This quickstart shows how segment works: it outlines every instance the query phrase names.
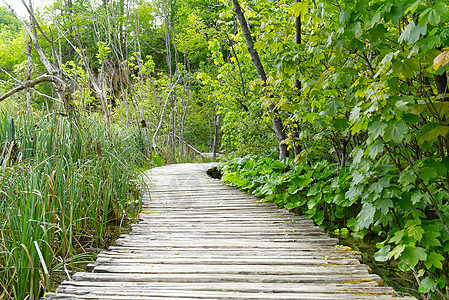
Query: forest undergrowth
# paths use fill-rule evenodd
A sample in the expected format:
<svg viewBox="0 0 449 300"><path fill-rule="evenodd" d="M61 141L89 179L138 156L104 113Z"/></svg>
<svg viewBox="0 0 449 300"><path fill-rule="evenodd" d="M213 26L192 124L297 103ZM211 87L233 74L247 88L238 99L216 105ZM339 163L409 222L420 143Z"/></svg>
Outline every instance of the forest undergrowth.
<svg viewBox="0 0 449 300"><path fill-rule="evenodd" d="M122 226L134 221L141 207L139 172L150 165L145 152L144 139L137 128L114 125L108 127L104 120L94 116L81 117L76 121L71 122L55 113L39 117L27 117L23 115L14 118L6 112L0 112L0 191L0 286L1 290L0 299L36 299L51 288L52 280L64 279L71 275L76 268L95 258L95 250L107 246L111 241L111 227Z"/></svg>

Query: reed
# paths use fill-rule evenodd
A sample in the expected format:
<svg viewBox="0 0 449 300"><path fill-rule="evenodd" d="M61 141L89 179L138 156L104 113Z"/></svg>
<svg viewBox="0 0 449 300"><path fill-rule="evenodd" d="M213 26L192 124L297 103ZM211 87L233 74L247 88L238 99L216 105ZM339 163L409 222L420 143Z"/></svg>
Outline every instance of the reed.
<svg viewBox="0 0 449 300"><path fill-rule="evenodd" d="M57 270L73 270L78 262L85 259L84 250L89 247L103 247L106 243L106 226L111 223L122 224L136 216L141 204L136 196L138 189L137 172L148 164L140 141L138 129L114 125L108 128L103 121L95 117L84 117L73 123L53 115L44 116L37 121L25 116L14 119L3 112L0 117L0 298L35 299L50 288L50 280Z"/></svg>

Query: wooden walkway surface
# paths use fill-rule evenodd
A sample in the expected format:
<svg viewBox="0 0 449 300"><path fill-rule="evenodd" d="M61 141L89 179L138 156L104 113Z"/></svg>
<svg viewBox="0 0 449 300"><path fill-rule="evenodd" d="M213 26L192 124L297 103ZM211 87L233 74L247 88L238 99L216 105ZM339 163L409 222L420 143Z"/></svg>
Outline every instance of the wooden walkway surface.
<svg viewBox="0 0 449 300"><path fill-rule="evenodd" d="M168 165L151 170L151 193L145 192L144 207L137 225L133 225L130 233L119 238L115 246L99 254L92 272L80 272L59 286L53 299L273 299L416 299L411 297L398 297L391 288L379 286L380 277L369 273L369 268L359 262L360 254L345 247L337 247L338 240L331 238L310 220L276 208L272 204L260 203L257 199L207 176L205 170L212 165L204 164Z"/></svg>

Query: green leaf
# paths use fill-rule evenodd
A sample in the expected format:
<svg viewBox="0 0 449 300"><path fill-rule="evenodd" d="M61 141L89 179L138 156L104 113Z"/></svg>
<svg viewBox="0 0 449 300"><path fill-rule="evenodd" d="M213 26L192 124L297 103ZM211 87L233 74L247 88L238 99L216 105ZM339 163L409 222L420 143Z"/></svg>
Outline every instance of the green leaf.
<svg viewBox="0 0 449 300"><path fill-rule="evenodd" d="M362 35L363 31L362 29L361 22L356 22L352 27L353 33L354 31L354 35L358 40Z"/></svg>
<svg viewBox="0 0 449 300"><path fill-rule="evenodd" d="M416 180L416 176L410 169L406 169L402 171L399 177L399 182L404 185L407 185L415 182Z"/></svg>
<svg viewBox="0 0 449 300"><path fill-rule="evenodd" d="M385 215L387 215L392 207L394 207L393 201L391 199L385 198L380 198L382 199L378 199L375 203L375 206Z"/></svg>
<svg viewBox="0 0 449 300"><path fill-rule="evenodd" d="M406 246L407 245L399 244L388 253L387 257L388 259L392 257L394 257L396 259L401 255L404 250Z"/></svg>
<svg viewBox="0 0 449 300"><path fill-rule="evenodd" d="M420 3L421 5L422 0L417 0L416 2L411 5L411 6L406 9L405 14L406 14L410 11L412 14L415 13L415 12L418 7Z"/></svg>
<svg viewBox="0 0 449 300"><path fill-rule="evenodd" d="M347 129L349 127L349 123L348 119L342 118L337 118L332 120L332 126L333 126L335 130L341 131Z"/></svg>
<svg viewBox="0 0 449 300"><path fill-rule="evenodd" d="M446 137L446 136L449 132L449 126L442 126L440 125L436 127L423 134L418 140L418 145L422 145L425 142L435 142L438 137L439 136Z"/></svg>
<svg viewBox="0 0 449 300"><path fill-rule="evenodd" d="M370 145L367 151L367 155L372 159L375 159L379 153L383 152L384 148L384 143L378 140L377 140L372 144Z"/></svg>
<svg viewBox="0 0 449 300"><path fill-rule="evenodd" d="M346 23L349 19L350 18L351 12L347 10L342 10L340 13L339 17L339 21L341 25L346 25Z"/></svg>
<svg viewBox="0 0 449 300"><path fill-rule="evenodd" d="M327 111L328 115L332 117L336 115L338 111L338 109L344 109L344 103L340 100L334 99L330 99L332 100L327 101L325 108L326 108L326 113Z"/></svg>
<svg viewBox="0 0 449 300"><path fill-rule="evenodd" d="M367 28L365 29L370 29L374 27L376 24L380 22L382 15L381 17L381 12L379 11L377 11L374 15L370 22L367 24Z"/></svg>
<svg viewBox="0 0 449 300"><path fill-rule="evenodd" d="M411 58L407 58L407 59L395 61L393 64L392 69L393 67L393 72L397 75L401 74L402 75L407 78L410 78L414 76L417 70L418 72L419 68L419 65L416 59Z"/></svg>
<svg viewBox="0 0 449 300"><path fill-rule="evenodd" d="M398 230L400 231L396 231L393 236L390 240L390 241L388 242L393 243L399 244L401 241L405 233L404 234L404 230Z"/></svg>
<svg viewBox="0 0 449 300"><path fill-rule="evenodd" d="M421 247L408 246L407 245L401 255L401 259L404 261L408 261L409 265L413 267L417 265L419 261L424 261L427 259L427 255L425 249Z"/></svg>
<svg viewBox="0 0 449 300"><path fill-rule="evenodd" d="M387 125L379 122L380 121L375 121L369 125L368 130L370 140L375 140L377 137L382 136L383 136L387 127Z"/></svg>
<svg viewBox="0 0 449 300"><path fill-rule="evenodd" d="M440 229L438 226L434 225L427 225L429 226L424 226L424 233L422 237L421 242L424 246L428 248L432 246L441 247L441 243L439 238L441 235Z"/></svg>
<svg viewBox="0 0 449 300"><path fill-rule="evenodd" d="M356 224L359 229L364 229L369 227L373 222L376 209L371 203L364 203L362 210L360 212L357 217L357 222Z"/></svg>
<svg viewBox="0 0 449 300"><path fill-rule="evenodd" d="M424 261L424 265L425 265L427 269L429 269L433 266L434 266L439 269L442 269L442 263L445 259L444 256L436 252L432 252L426 257L428 258Z"/></svg>
<svg viewBox="0 0 449 300"><path fill-rule="evenodd" d="M404 121L410 124L415 124L419 122L422 122L422 119L416 115L415 114L411 114L407 113L408 114L404 114L402 118L403 120ZM410 111L410 107L408 110Z"/></svg>
<svg viewBox="0 0 449 300"><path fill-rule="evenodd" d="M401 143L404 137L408 132L408 127L406 123L401 120L387 127L385 132L384 137L386 141L391 141L391 140L396 143Z"/></svg>
<svg viewBox="0 0 449 300"><path fill-rule="evenodd" d="M420 193L422 192L415 192L411 197L411 201L414 206L415 204L420 202L423 197L424 196Z"/></svg>
<svg viewBox="0 0 449 300"><path fill-rule="evenodd" d="M304 2L297 2L292 5L292 13L297 17L301 16L299 15L304 15L308 13L308 3Z"/></svg>
<svg viewBox="0 0 449 300"><path fill-rule="evenodd" d="M374 192L380 194L384 188L386 188L390 186L390 182L385 178L381 178L378 182L373 182L375 183L371 184L368 190L369 193L373 193Z"/></svg>
<svg viewBox="0 0 449 300"><path fill-rule="evenodd" d="M423 27L429 24L436 26L440 22L441 18L439 14L433 6L432 8L428 8L421 13L419 17L419 25Z"/></svg>
<svg viewBox="0 0 449 300"><path fill-rule="evenodd" d="M345 193L345 197L350 200L352 201L353 200L360 195L362 187L358 186L353 186Z"/></svg>
<svg viewBox="0 0 449 300"><path fill-rule="evenodd" d="M374 258L378 261L384 262L388 260L388 256L387 256L391 248L391 246L389 245L385 245L387 246L384 246L378 251L374 254Z"/></svg>
<svg viewBox="0 0 449 300"><path fill-rule="evenodd" d="M321 185L319 181L318 183L314 184L309 190L307 194L307 196L313 196L317 194L317 193L321 191L322 187L322 183Z"/></svg>
<svg viewBox="0 0 449 300"><path fill-rule="evenodd" d="M362 156L363 158L363 154L364 152L362 148L356 147L352 152L351 154L353 158L353 163L360 163L361 161Z"/></svg>
<svg viewBox="0 0 449 300"><path fill-rule="evenodd" d="M420 241L422 238L424 231L424 230L421 226L417 225L419 226L414 226L407 228L407 233L409 237L413 237L414 238L418 241Z"/></svg>
<svg viewBox="0 0 449 300"><path fill-rule="evenodd" d="M411 21L404 29L400 36L398 41L402 44L403 42L408 41L412 30L415 28L415 24L414 21ZM422 26L424 26L423 24Z"/></svg>
<svg viewBox="0 0 449 300"><path fill-rule="evenodd" d="M432 279L428 277L427 277L423 279L420 284L419 291L423 293L427 293L437 288L437 283Z"/></svg>
<svg viewBox="0 0 449 300"><path fill-rule="evenodd" d="M423 26L417 25L411 31L408 40L408 45L414 44L415 43L419 40L420 36L424 36L427 32L427 25Z"/></svg>
<svg viewBox="0 0 449 300"><path fill-rule="evenodd" d="M419 168L418 174L421 179L425 181L428 181L432 179L437 177L437 172L435 168L431 167L425 167L420 169Z"/></svg>
<svg viewBox="0 0 449 300"><path fill-rule="evenodd" d="M448 18L449 14L449 10L447 5L443 2L438 2L435 6L435 10L437 11L440 16L442 20L443 21L444 21Z"/></svg>

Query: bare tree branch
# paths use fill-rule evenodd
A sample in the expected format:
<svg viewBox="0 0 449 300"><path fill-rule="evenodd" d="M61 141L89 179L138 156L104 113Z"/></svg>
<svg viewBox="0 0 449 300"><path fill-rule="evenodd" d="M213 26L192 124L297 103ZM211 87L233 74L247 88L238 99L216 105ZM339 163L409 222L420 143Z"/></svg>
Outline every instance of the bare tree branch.
<svg viewBox="0 0 449 300"><path fill-rule="evenodd" d="M61 103L61 101L60 100L45 94L40 92L33 88L30 88L32 92L36 94L47 98L54 101ZM13 76L8 72L2 68L0 66L0 71L3 72L8 75L11 79L20 84L22 84L22 82Z"/></svg>
<svg viewBox="0 0 449 300"><path fill-rule="evenodd" d="M66 85L64 81L57 77L52 75L44 74L34 79L25 81L18 86L9 91L1 96L0 97L0 101L2 101L14 94L18 92L27 88L31 88L40 83L45 82L52 82L57 85L66 87Z"/></svg>

